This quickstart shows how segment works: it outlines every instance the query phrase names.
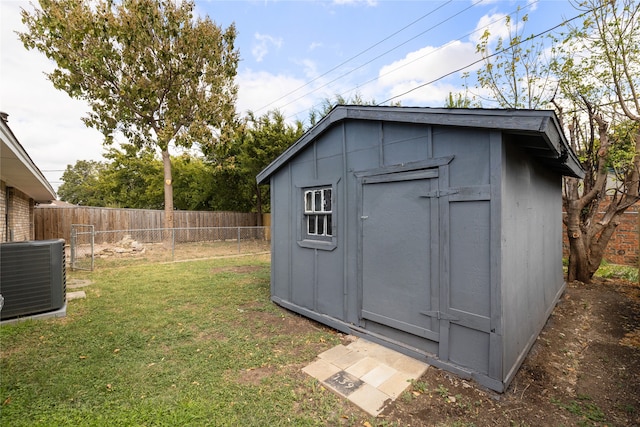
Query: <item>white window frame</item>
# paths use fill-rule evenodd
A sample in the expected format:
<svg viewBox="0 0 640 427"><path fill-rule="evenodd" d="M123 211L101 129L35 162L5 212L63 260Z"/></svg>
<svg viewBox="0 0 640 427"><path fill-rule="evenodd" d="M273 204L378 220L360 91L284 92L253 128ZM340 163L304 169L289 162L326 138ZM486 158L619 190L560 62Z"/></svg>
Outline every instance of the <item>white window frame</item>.
<svg viewBox="0 0 640 427"><path fill-rule="evenodd" d="M333 236L333 190L331 186L308 189L304 189L304 212L305 234L310 238L329 238Z"/></svg>
<svg viewBox="0 0 640 427"><path fill-rule="evenodd" d="M304 248L331 251L337 249L338 215L339 203L338 185L341 178L303 181L296 185L298 197L295 203L298 215L297 238L297 245ZM317 224L321 217L322 223L322 229L315 228L309 229L309 221L313 221ZM320 202L316 204L315 197L317 191L320 191ZM313 194L310 206L307 202L307 194ZM331 201L327 199L330 193Z"/></svg>

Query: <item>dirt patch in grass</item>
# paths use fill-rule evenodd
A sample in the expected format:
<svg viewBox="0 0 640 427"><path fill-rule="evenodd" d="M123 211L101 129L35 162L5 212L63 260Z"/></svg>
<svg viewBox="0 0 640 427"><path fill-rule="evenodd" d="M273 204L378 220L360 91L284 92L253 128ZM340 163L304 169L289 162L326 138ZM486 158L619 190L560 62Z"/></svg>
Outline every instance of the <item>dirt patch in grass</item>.
<svg viewBox="0 0 640 427"><path fill-rule="evenodd" d="M285 334L301 334L309 333L315 331L320 331L324 329L324 328L319 327L317 323L312 321L308 321L307 319L297 315L293 314L281 317L279 327Z"/></svg>
<svg viewBox="0 0 640 427"><path fill-rule="evenodd" d="M210 270L211 274L228 273L247 274L263 270L263 266L249 265L242 265L238 266L223 266L215 268Z"/></svg>
<svg viewBox="0 0 640 427"><path fill-rule="evenodd" d="M432 367L404 394L382 414L380 421L391 425L432 426L561 426L627 426L640 425L640 349L636 339L640 324L640 299L637 284L618 280L598 280L590 285L575 283L569 284L566 291L508 390L502 394L493 393L473 383Z"/></svg>
<svg viewBox="0 0 640 427"><path fill-rule="evenodd" d="M263 367L246 369L240 372L238 376L237 380L240 384L247 385L251 385L258 386L264 379L274 375L277 370L276 366L265 366Z"/></svg>

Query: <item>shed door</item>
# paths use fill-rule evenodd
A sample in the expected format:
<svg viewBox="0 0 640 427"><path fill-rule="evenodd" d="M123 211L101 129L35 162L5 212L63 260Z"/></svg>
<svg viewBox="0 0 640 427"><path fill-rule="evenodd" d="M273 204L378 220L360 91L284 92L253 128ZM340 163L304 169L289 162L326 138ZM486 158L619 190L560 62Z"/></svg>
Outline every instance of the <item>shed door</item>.
<svg viewBox="0 0 640 427"><path fill-rule="evenodd" d="M424 170L368 177L362 180L362 251L362 318L370 320L433 341L439 341L439 319L428 314L438 310L438 279L438 199L429 195L438 188L438 169Z"/></svg>

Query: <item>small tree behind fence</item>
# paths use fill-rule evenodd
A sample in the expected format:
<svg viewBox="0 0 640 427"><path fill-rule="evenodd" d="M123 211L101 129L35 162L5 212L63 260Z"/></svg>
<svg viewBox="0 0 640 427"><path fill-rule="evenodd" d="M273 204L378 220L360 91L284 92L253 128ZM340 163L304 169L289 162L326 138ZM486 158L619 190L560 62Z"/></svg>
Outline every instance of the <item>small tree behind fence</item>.
<svg viewBox="0 0 640 427"><path fill-rule="evenodd" d="M143 230L160 229L164 227L164 211L156 210L92 207L38 207L34 212L34 228L36 240L56 239L63 238L68 244L71 240L71 234L72 224L79 224L92 225L96 231L123 230ZM258 213L251 213L208 211L174 211L174 223L176 228L191 229L214 227L254 227L258 225Z"/></svg>

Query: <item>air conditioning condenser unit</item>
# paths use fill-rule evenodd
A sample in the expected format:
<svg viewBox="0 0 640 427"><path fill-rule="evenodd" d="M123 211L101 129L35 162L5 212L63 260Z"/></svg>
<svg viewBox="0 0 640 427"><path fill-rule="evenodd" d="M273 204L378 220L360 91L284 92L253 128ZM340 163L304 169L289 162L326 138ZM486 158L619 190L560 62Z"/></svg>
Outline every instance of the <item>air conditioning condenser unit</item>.
<svg viewBox="0 0 640 427"><path fill-rule="evenodd" d="M51 240L14 242L0 243L0 294L5 301L0 311L0 319L2 320L60 310L66 306L66 287L65 256L64 239Z"/></svg>

